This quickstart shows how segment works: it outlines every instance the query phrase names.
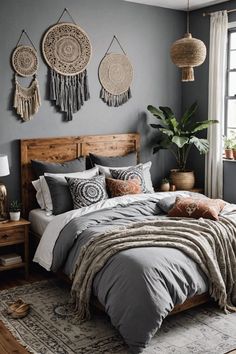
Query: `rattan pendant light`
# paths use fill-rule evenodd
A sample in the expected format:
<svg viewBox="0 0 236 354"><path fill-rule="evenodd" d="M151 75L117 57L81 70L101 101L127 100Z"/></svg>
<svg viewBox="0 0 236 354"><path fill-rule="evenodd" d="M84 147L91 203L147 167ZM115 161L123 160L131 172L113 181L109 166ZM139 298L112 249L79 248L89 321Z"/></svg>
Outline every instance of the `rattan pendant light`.
<svg viewBox="0 0 236 354"><path fill-rule="evenodd" d="M187 19L187 32L184 37L176 41L172 44L170 53L173 63L178 67L182 69L182 81L186 82L187 81L194 81L194 67L199 66L205 61L206 55L206 47L204 43L200 40L192 37L191 33L189 31L189 0L188 0Z"/></svg>

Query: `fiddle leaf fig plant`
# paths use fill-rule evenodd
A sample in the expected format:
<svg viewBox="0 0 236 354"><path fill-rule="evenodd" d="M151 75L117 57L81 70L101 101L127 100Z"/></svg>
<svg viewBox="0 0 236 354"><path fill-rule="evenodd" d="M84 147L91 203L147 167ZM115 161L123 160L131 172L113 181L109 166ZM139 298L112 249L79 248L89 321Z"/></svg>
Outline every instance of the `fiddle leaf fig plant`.
<svg viewBox="0 0 236 354"><path fill-rule="evenodd" d="M158 129L161 133L160 139L153 149L153 154L163 149L167 149L172 152L177 162L177 166L180 171L185 171L187 161L191 147L195 146L201 154L206 154L209 150L209 144L208 140L197 137L197 133L208 128L209 126L219 122L216 120L209 120L198 122L193 122L191 118L199 107L195 101L178 121L169 107L161 107L157 108L151 105L147 107L148 111L159 120L157 124L150 124L153 128Z"/></svg>

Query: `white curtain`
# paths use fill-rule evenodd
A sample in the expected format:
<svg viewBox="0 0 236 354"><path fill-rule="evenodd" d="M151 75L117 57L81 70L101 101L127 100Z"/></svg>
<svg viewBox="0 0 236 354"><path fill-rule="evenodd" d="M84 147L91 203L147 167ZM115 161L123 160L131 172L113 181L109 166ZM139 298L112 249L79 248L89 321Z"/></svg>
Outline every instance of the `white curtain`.
<svg viewBox="0 0 236 354"><path fill-rule="evenodd" d="M227 11L220 11L211 14L210 23L210 38L209 61L209 83L208 106L208 119L215 119L219 121L219 124L214 124L208 128L208 138L210 145L210 150L206 157L205 180L205 192L208 197L215 198L222 198L223 194L223 171L222 150L223 152L222 140L224 124L224 105L226 68L227 56L227 42L228 20Z"/></svg>

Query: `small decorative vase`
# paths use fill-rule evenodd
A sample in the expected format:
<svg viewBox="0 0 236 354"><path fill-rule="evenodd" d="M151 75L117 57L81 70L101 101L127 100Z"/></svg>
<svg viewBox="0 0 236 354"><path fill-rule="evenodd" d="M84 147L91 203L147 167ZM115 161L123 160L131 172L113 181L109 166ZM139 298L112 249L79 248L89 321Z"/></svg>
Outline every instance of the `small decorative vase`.
<svg viewBox="0 0 236 354"><path fill-rule="evenodd" d="M225 149L225 158L228 159L233 159L234 158L233 151L232 149Z"/></svg>
<svg viewBox="0 0 236 354"><path fill-rule="evenodd" d="M164 191L163 192L171 190L170 189L170 183L162 183L160 187L160 191Z"/></svg>
<svg viewBox="0 0 236 354"><path fill-rule="evenodd" d="M16 212L10 212L10 220L13 221L19 221L20 219L20 211Z"/></svg>

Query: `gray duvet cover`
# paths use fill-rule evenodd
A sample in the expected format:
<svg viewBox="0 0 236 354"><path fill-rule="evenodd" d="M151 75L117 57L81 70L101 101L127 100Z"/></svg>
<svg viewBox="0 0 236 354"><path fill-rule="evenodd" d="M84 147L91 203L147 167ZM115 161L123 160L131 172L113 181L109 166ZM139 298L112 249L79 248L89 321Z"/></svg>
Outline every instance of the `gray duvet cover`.
<svg viewBox="0 0 236 354"><path fill-rule="evenodd" d="M93 292L105 309L110 318L112 323L119 331L133 353L140 353L160 327L164 319L176 304L181 304L189 297L206 292L208 288L206 277L197 264L181 251L171 248L146 247L126 250L112 256L100 272L96 275L93 285ZM111 209L100 210L72 220L62 230L54 248L52 270L56 271L63 267L66 274L72 278L77 258L82 246L88 242L92 237L97 237L108 230L113 229L117 226L124 225L138 221L165 217L156 205L156 200L150 200L143 202L136 202L126 206L119 205Z"/></svg>

